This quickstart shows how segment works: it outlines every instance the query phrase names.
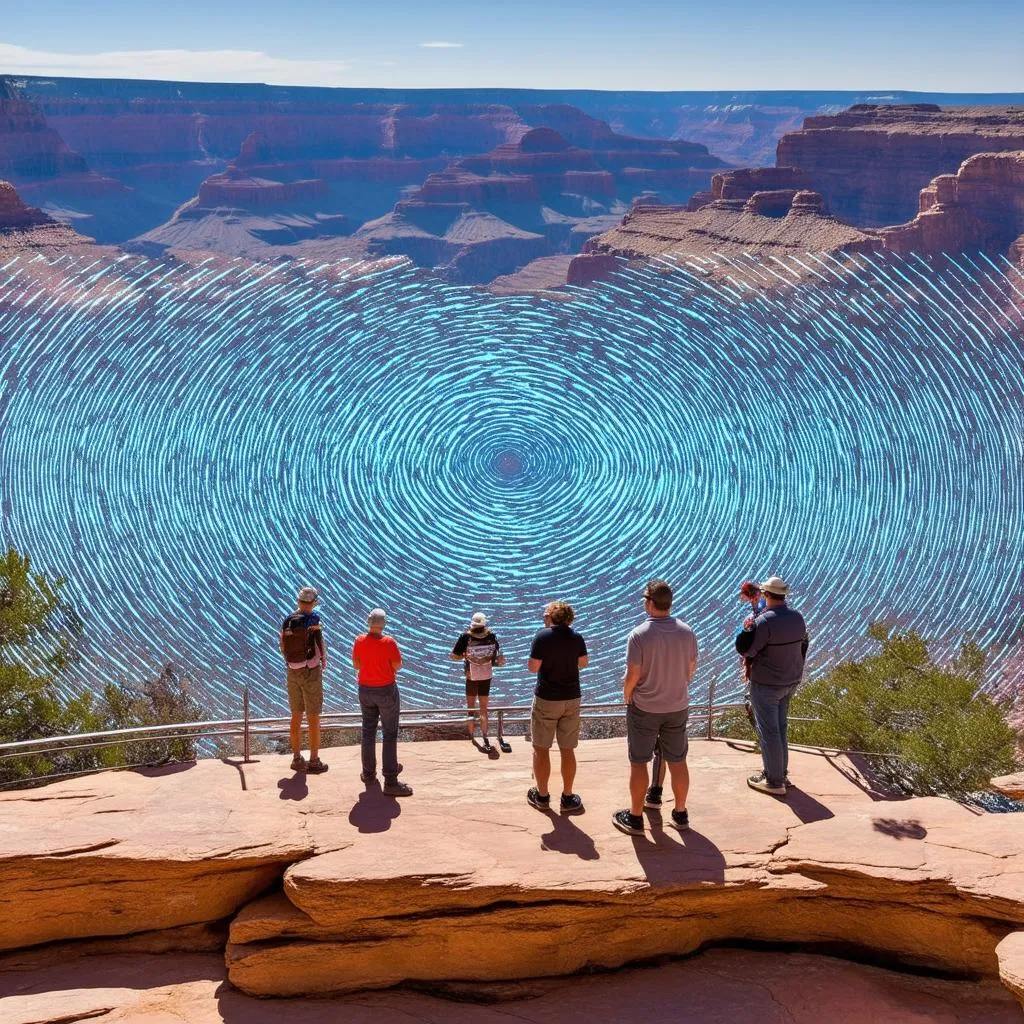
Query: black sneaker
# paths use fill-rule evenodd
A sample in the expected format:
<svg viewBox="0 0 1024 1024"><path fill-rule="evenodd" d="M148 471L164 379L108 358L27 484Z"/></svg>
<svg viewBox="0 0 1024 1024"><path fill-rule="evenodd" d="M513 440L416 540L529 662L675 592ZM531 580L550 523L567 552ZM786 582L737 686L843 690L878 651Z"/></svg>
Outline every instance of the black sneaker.
<svg viewBox="0 0 1024 1024"><path fill-rule="evenodd" d="M485 736L482 740L481 745L481 750L486 753L491 753L494 749L490 743L489 739Z"/></svg>
<svg viewBox="0 0 1024 1024"><path fill-rule="evenodd" d="M360 781L366 784L377 782L377 776L375 771L371 773L361 772L360 777Z"/></svg>
<svg viewBox="0 0 1024 1024"><path fill-rule="evenodd" d="M581 798L575 794L571 794L567 795L563 794L560 799L560 813L568 815L580 814L584 812L584 808Z"/></svg>
<svg viewBox="0 0 1024 1024"><path fill-rule="evenodd" d="M550 807L550 794L546 796L541 796L537 787L531 787L528 791L527 796L527 800L529 804L539 810L548 810Z"/></svg>
<svg viewBox="0 0 1024 1024"><path fill-rule="evenodd" d="M671 816L671 824L680 831L685 831L689 829L689 825L688 810L681 811L673 810Z"/></svg>
<svg viewBox="0 0 1024 1024"><path fill-rule="evenodd" d="M623 809L613 814L612 819L614 826L621 831L630 835L644 835L644 825L642 816L635 816L627 809Z"/></svg>
<svg viewBox="0 0 1024 1024"><path fill-rule="evenodd" d="M652 785L647 791L644 802L644 808L660 810L662 806L663 787Z"/></svg>
<svg viewBox="0 0 1024 1024"><path fill-rule="evenodd" d="M413 795L413 791L412 787L396 779L384 782L383 793L390 796L399 797L409 796Z"/></svg>
<svg viewBox="0 0 1024 1024"><path fill-rule="evenodd" d="M306 772L308 767L305 759L301 754L297 753L293 755L293 756L290 766L290 770L294 772Z"/></svg>
<svg viewBox="0 0 1024 1024"><path fill-rule="evenodd" d="M322 774L328 771L329 766L318 757L310 759L308 763L306 769L307 774Z"/></svg>

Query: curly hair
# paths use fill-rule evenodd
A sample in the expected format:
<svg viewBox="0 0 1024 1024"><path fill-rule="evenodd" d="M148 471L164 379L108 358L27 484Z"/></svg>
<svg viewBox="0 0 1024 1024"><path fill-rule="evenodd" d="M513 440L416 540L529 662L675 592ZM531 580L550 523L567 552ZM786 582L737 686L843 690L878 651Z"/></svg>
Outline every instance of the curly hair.
<svg viewBox="0 0 1024 1024"><path fill-rule="evenodd" d="M546 610L551 619L553 625L560 626L570 626L575 618L575 614L574 610L567 602L561 601L553 601L547 605Z"/></svg>

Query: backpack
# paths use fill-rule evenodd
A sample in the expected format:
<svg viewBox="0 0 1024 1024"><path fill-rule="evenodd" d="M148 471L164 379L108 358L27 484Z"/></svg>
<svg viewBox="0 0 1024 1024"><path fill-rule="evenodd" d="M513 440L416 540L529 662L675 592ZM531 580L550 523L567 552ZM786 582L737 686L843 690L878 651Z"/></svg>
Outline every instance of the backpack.
<svg viewBox="0 0 1024 1024"><path fill-rule="evenodd" d="M314 634L309 628L310 617L307 613L295 612L284 621L282 628L282 645L285 661L290 663L305 662L312 658L314 651Z"/></svg>

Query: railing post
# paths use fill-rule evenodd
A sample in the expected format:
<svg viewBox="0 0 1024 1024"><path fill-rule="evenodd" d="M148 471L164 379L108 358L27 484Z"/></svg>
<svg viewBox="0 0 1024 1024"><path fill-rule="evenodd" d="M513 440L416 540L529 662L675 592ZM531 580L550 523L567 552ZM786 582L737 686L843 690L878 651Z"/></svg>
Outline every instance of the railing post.
<svg viewBox="0 0 1024 1024"><path fill-rule="evenodd" d="M249 694L248 684L243 685L243 763L251 763L250 750L250 717Z"/></svg>
<svg viewBox="0 0 1024 1024"><path fill-rule="evenodd" d="M709 683L708 702L708 712L706 737L709 741L714 739L714 717L713 712L716 683L716 678L714 675Z"/></svg>

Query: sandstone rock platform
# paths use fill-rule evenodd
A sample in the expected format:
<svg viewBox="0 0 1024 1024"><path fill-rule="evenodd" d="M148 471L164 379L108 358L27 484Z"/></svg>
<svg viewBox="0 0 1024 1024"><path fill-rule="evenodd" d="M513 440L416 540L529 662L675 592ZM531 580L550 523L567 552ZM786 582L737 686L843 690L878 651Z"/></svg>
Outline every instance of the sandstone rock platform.
<svg viewBox="0 0 1024 1024"><path fill-rule="evenodd" d="M401 990L327 998L256 1000L226 984L223 960L211 955L99 957L63 965L37 953L33 962L11 963L0 958L0 1017L8 1024L69 1024L73 1022L152 1024L349 1024L501 1024L510 1020L536 1024L555 1024L564 1020L600 1021L604 1024L642 1024L669 1019L725 1024L749 1021L770 1024L854 1024L897 1021L903 1024L1017 1024L1022 1016L1013 998L995 982L954 981L919 977L815 955L716 948L686 961L599 975L534 982L515 990L515 1002L483 1003L413 991Z"/></svg>
<svg viewBox="0 0 1024 1024"><path fill-rule="evenodd" d="M731 941L780 943L900 964L962 978L1003 979L1013 992L1024 972L1019 934L1024 932L1024 828L1019 814L988 814L938 798L891 800L876 792L853 764L839 757L793 752L790 774L797 786L782 800L748 790L743 780L760 762L747 745L720 740L691 743L691 831L678 834L652 811L644 837L626 837L613 828L610 815L626 801L626 759L622 739L585 741L580 747L577 786L587 812L574 818L539 812L524 802L531 775L529 747L517 738L510 753L491 760L466 741L406 743L401 755L416 795L398 801L360 783L357 748L329 750L330 773L312 778L290 773L286 756L262 755L251 765L208 761L157 777L128 773L108 774L0 796L0 823L6 838L0 856L0 946L7 950L66 939L154 932L233 917L227 951L228 977L241 990L263 997L339 993L412 983L478 985L550 977L694 952L705 945Z"/></svg>

